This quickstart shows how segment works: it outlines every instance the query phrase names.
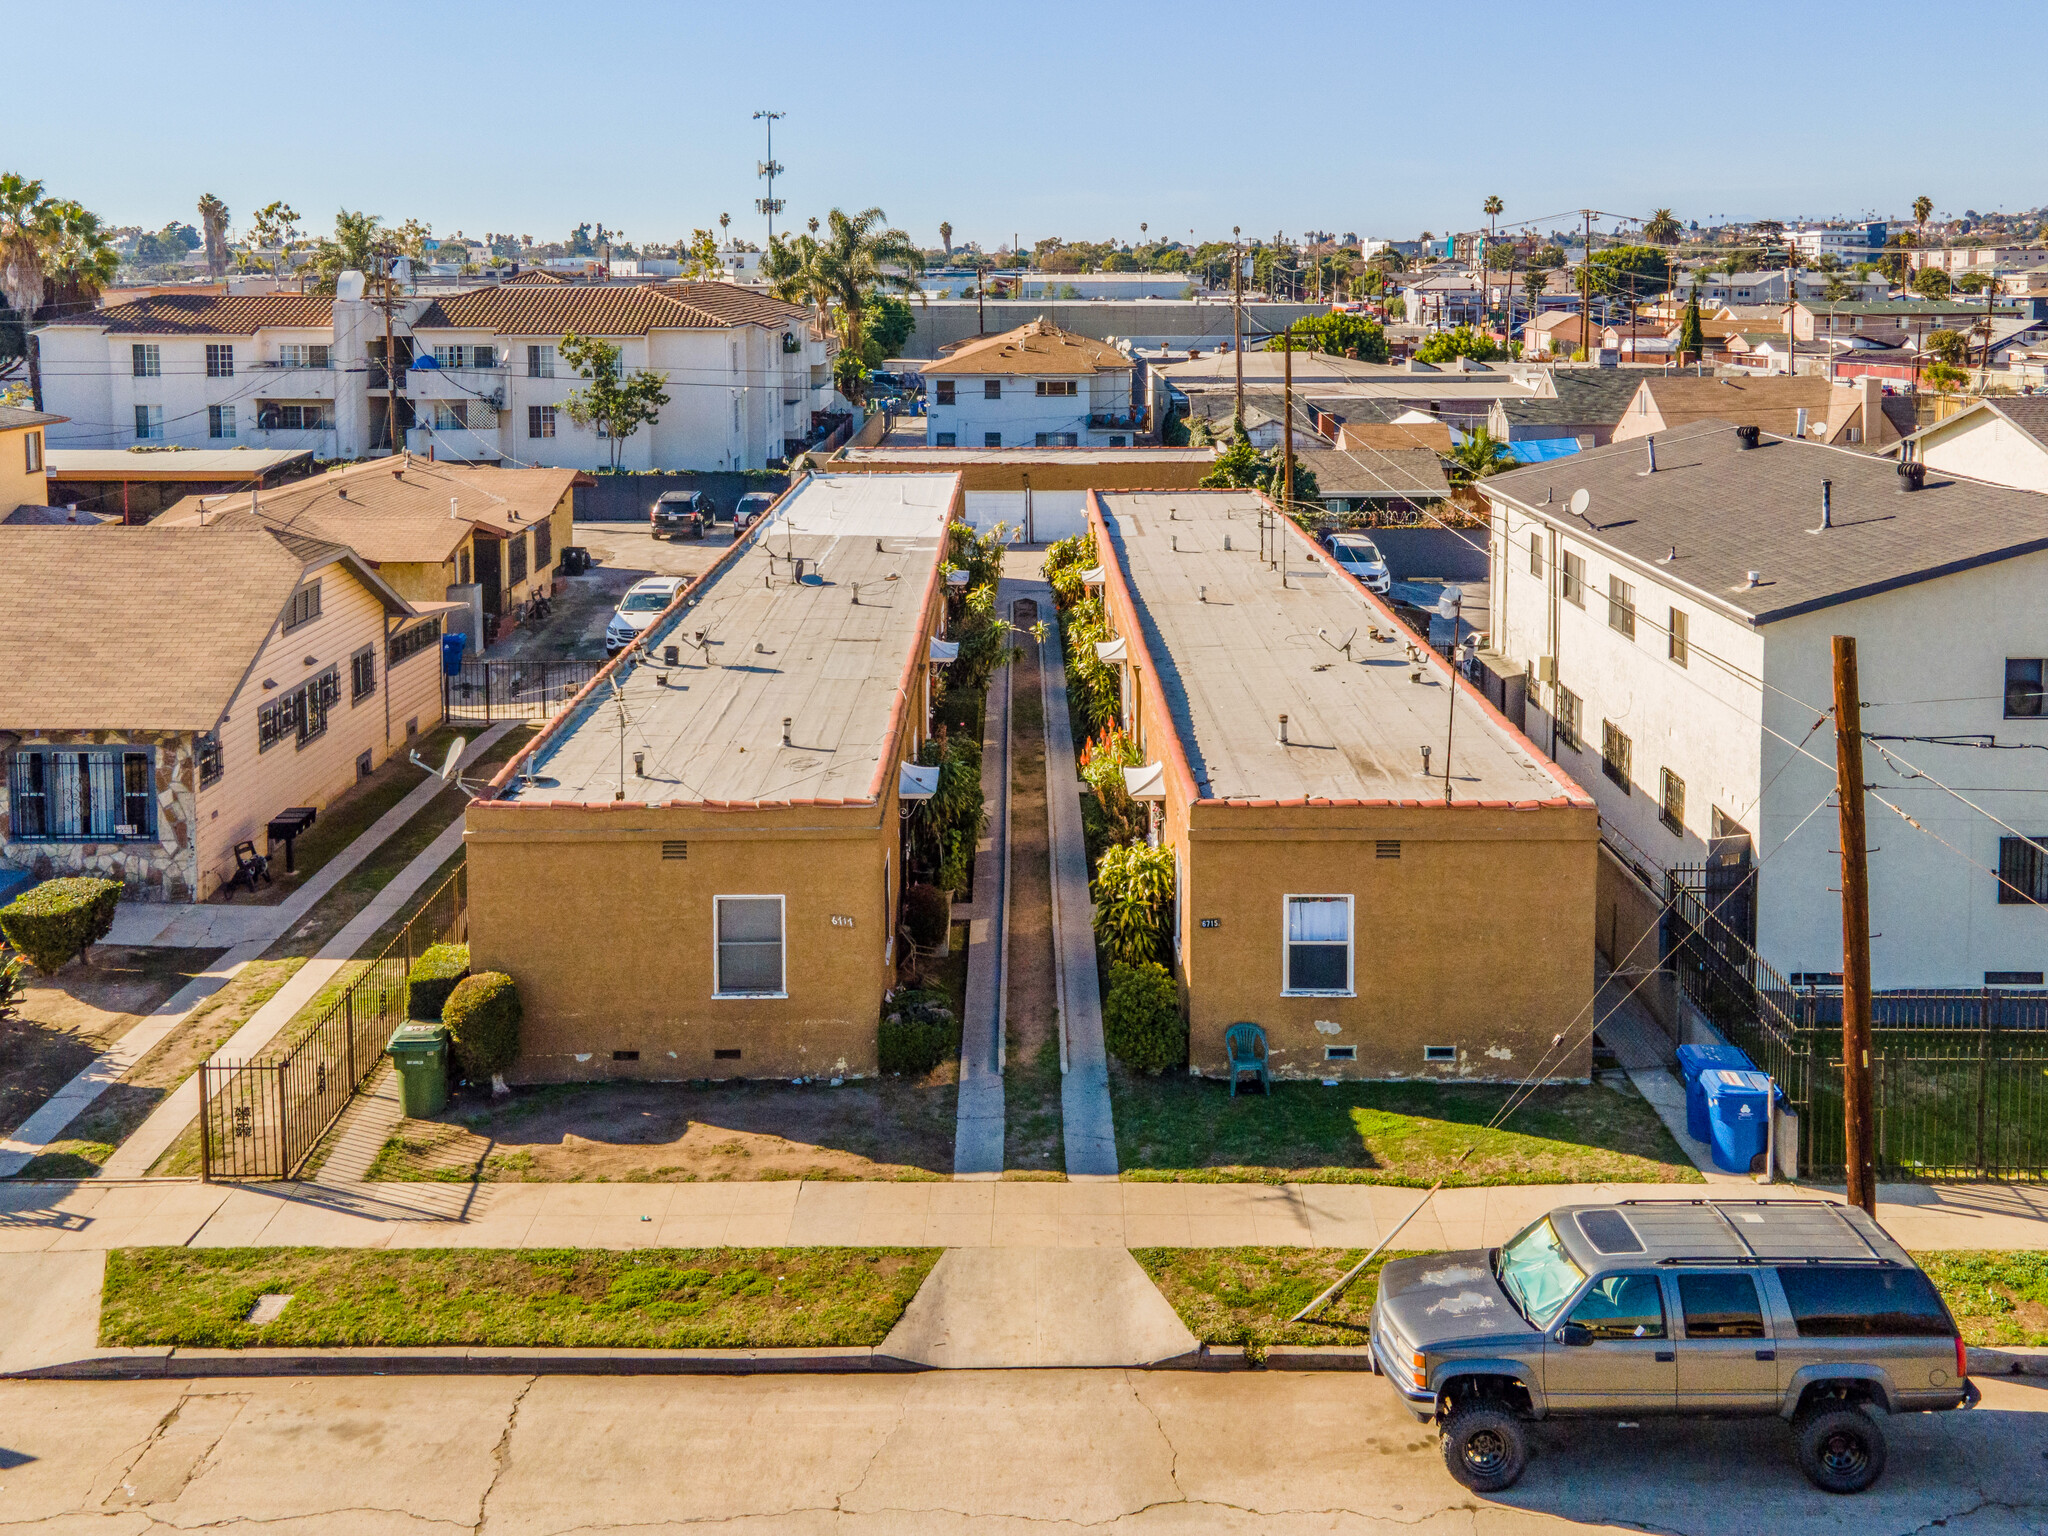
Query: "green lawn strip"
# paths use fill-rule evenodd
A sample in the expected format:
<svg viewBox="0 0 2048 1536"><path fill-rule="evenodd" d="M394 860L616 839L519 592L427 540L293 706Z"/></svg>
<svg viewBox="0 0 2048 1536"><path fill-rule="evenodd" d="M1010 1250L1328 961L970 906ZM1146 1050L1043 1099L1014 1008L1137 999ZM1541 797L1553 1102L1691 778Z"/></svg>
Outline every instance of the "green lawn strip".
<svg viewBox="0 0 2048 1536"><path fill-rule="evenodd" d="M1916 1253L1912 1256L1940 1289L1969 1344L1988 1347L2048 1347L2048 1252L1944 1250Z"/></svg>
<svg viewBox="0 0 2048 1536"><path fill-rule="evenodd" d="M485 1345L502 1347L717 1348L858 1346L880 1344L935 1263L940 1250L901 1248L598 1250L344 1250L309 1248L134 1248L109 1252L103 1292L101 1342L104 1346L293 1347ZM258 1327L242 1320L266 1292L293 1297L277 1321Z"/></svg>
<svg viewBox="0 0 2048 1536"><path fill-rule="evenodd" d="M1196 1338L1211 1345L1245 1345L1255 1359L1273 1344L1363 1345L1368 1342L1369 1319L1381 1267L1392 1258L1414 1256L1399 1251L1380 1255L1347 1291L1308 1322L1290 1325L1286 1320L1357 1263L1369 1250L1287 1247L1232 1247L1224 1248L1146 1248L1131 1252Z"/></svg>
<svg viewBox="0 0 2048 1536"><path fill-rule="evenodd" d="M1638 1096L1599 1085L1538 1087L1500 1128L1486 1129L1513 1090L1509 1085L1408 1082L1275 1083L1270 1098L1251 1090L1231 1099L1225 1084L1173 1074L1150 1077L1113 1065L1110 1080L1119 1157L1125 1179L1202 1182L1342 1182L1426 1187L1441 1177L1451 1186L1601 1182L1703 1182L1649 1104Z"/></svg>

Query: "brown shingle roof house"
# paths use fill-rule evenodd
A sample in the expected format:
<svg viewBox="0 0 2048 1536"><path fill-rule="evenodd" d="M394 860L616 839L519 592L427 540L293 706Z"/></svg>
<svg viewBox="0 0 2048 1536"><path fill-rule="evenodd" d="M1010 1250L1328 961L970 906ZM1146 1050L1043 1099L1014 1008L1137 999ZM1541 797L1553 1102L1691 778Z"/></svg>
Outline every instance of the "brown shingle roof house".
<svg viewBox="0 0 2048 1536"><path fill-rule="evenodd" d="M236 842L263 844L267 822L290 806L321 807L441 717L437 654L443 605L409 604L346 547L230 517L209 528L0 527L0 567L10 572L10 599L0 607L0 653L33 661L0 669L0 755L7 759L6 800L0 807L0 864L44 876L80 872L122 880L139 896L167 900L205 899L234 874Z"/></svg>
<svg viewBox="0 0 2048 1536"><path fill-rule="evenodd" d="M954 347L945 356L923 365L920 371L927 374L1051 376L1080 375L1131 370L1131 359L1106 342L1064 331L1043 317L999 335L973 338Z"/></svg>

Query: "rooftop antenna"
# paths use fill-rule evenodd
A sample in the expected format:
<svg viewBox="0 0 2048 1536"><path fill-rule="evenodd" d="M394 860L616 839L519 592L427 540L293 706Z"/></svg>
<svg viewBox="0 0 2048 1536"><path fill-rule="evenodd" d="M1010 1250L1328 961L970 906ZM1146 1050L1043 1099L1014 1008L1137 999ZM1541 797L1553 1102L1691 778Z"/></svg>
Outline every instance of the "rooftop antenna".
<svg viewBox="0 0 2048 1536"><path fill-rule="evenodd" d="M452 780L466 743L462 737L456 737L450 744L443 763L439 769L435 769L421 758L416 750L409 753L409 761L416 767L433 774L444 782Z"/></svg>

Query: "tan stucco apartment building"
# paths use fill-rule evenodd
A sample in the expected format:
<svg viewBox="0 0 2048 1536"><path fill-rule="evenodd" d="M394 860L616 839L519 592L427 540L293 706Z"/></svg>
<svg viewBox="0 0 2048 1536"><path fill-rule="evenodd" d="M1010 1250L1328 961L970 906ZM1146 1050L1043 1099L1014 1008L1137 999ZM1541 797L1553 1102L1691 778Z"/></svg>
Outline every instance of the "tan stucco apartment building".
<svg viewBox="0 0 2048 1536"><path fill-rule="evenodd" d="M0 404L0 519L6 518L16 507L47 505L47 483L45 434L48 427L64 422L63 417Z"/></svg>
<svg viewBox="0 0 2048 1536"><path fill-rule="evenodd" d="M1360 586L1254 491L1092 494L1091 515L1112 639L1104 656L1121 666L1126 727L1137 735L1145 764L1126 774L1178 861L1173 947L1189 1010L1191 1066L1207 1075L1225 1072L1225 1030L1243 1020L1265 1027L1274 1075L1297 1078L1585 1079L1590 1069L1590 1030L1571 1029L1569 1049L1547 1055L1553 1036L1579 1021L1593 989L1597 818L1592 799Z"/></svg>
<svg viewBox="0 0 2048 1536"><path fill-rule="evenodd" d="M963 508L958 475L823 475L804 478L569 706L467 812L472 964L514 976L525 1006L518 1080L844 1076L876 1071L879 1004L895 976L894 919L901 895L900 775L926 736L932 643L943 618L945 529Z"/></svg>
<svg viewBox="0 0 2048 1536"><path fill-rule="evenodd" d="M0 561L14 588L0 615L0 753L7 761L6 799L0 802L0 865L35 875L91 874L124 881L132 899L203 901L235 874L238 841L265 850L268 821L291 807L321 808L442 717L438 646L446 604L410 604L347 548L229 516L205 528L0 527Z"/></svg>

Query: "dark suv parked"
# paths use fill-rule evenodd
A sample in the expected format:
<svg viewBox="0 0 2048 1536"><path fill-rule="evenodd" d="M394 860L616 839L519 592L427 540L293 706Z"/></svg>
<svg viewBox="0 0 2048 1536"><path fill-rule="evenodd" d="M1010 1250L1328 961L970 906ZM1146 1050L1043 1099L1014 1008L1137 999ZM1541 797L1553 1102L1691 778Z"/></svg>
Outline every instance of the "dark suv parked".
<svg viewBox="0 0 2048 1536"><path fill-rule="evenodd" d="M1474 1491L1493 1492L1515 1483L1526 1465L1525 1420L1578 1415L1635 1418L1647 1414L1779 1417L1793 1426L1802 1471L1823 1490L1852 1494L1873 1485L1886 1465L1882 1414L1962 1408L1979 1401L1956 1324L1932 1283L1863 1210L1828 1201L1702 1200L1559 1207L1500 1247L1393 1261L1382 1272L1372 1317L1373 1360L1421 1421L1437 1420L1447 1468Z"/></svg>
<svg viewBox="0 0 2048 1536"><path fill-rule="evenodd" d="M702 538L714 521L715 513L710 499L702 492L671 491L662 494L650 511L651 535L657 539L663 536Z"/></svg>

